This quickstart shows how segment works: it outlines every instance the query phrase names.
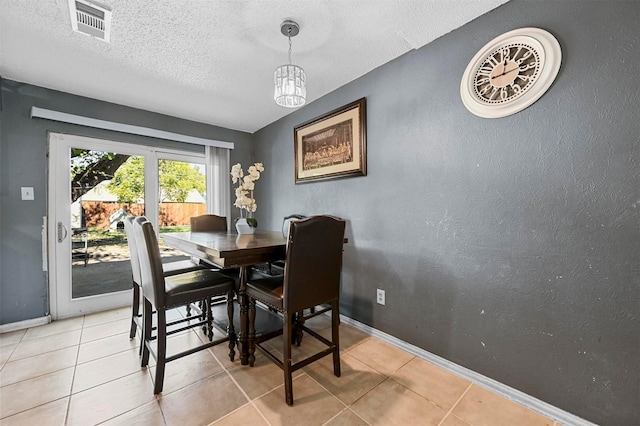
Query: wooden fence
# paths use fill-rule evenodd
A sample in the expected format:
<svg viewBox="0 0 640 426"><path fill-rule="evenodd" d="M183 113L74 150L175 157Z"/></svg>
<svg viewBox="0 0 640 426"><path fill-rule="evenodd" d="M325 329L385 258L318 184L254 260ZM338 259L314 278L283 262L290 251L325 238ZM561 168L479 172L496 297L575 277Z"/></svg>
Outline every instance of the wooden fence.
<svg viewBox="0 0 640 426"><path fill-rule="evenodd" d="M129 204L125 203L105 202L86 202L82 201L85 218L86 227L98 227L108 229L110 225L109 217L121 208L132 215L137 216L144 214L144 205L135 203ZM168 226L188 226L190 223L190 217L201 215L206 213L206 205L202 203L160 203L159 208L159 226L163 227Z"/></svg>

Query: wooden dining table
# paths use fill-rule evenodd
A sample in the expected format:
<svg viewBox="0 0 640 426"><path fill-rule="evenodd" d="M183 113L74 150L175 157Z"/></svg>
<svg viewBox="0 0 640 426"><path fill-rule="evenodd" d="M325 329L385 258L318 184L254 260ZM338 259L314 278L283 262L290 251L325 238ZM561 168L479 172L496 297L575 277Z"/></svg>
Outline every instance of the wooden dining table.
<svg viewBox="0 0 640 426"><path fill-rule="evenodd" d="M281 232L262 231L246 235L240 235L230 232L194 232L164 233L160 235L166 245L215 265L223 269L239 268L239 283L237 297L240 308L240 330L238 337L241 365L248 365L248 302L246 294L246 286L249 270L252 265L284 259L286 251L286 240Z"/></svg>

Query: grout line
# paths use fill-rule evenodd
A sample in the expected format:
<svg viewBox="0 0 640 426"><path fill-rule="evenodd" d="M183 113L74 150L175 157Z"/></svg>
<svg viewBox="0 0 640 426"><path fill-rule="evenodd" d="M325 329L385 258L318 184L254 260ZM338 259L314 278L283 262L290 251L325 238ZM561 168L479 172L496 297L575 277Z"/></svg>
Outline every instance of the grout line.
<svg viewBox="0 0 640 426"><path fill-rule="evenodd" d="M228 369L222 366L224 370L232 381L237 387L249 402L265 421L267 425L271 425L271 424L264 415L261 410L257 407L252 399L248 395L240 385L229 371ZM232 412L216 420L216 422L228 416L234 412L245 406L245 404ZM216 356L216 360L221 364L221 363ZM245 367L252 368L247 366Z"/></svg>
<svg viewBox="0 0 640 426"><path fill-rule="evenodd" d="M69 395L66 395L59 398L37 405L33 407L29 408L23 410L4 417L0 414L0 424L2 424L8 420L10 418L21 414L31 410L36 409L45 405L47 405L63 399L65 398L69 398ZM66 412L65 415L66 417Z"/></svg>
<svg viewBox="0 0 640 426"><path fill-rule="evenodd" d="M38 353L20 358L16 359L10 359L4 364L2 370L7 365L13 363L22 361L41 356L55 352L65 350L71 348L75 346L79 346L79 343L73 344L55 349L45 351L45 352ZM35 376L20 381L15 383L17 383L34 378L40 376ZM47 373L43 373L42 375L51 373L60 370L55 370ZM12 351L12 356L15 351L17 347ZM34 340L28 340L25 342L30 342ZM6 385L0 385L1 387ZM71 331L76 331L75 329ZM50 337L49 335L45 337ZM13 383L9 384L9 385L13 384ZM76 360L77 363L77 357Z"/></svg>
<svg viewBox="0 0 640 426"><path fill-rule="evenodd" d="M473 385L473 383L469 383L468 387L465 390L461 395L451 407L447 413L437 426L441 426L443 422L447 419L457 405L468 392Z"/></svg>
<svg viewBox="0 0 640 426"><path fill-rule="evenodd" d="M336 418L343 413L348 410L359 418L368 425L371 424L363 418L356 412L350 408L354 404L347 404L341 400L334 394L328 389L321 384L305 371L304 374L306 375L313 381L332 396L340 403L344 405L343 409L331 418L324 423L323 422L323 426L329 424L332 420ZM378 383L374 388L370 390L360 397L355 400L354 403L359 400L365 395L379 385Z"/></svg>
<svg viewBox="0 0 640 426"><path fill-rule="evenodd" d="M356 412L349 407L351 406L347 406L342 410L322 425L323 426L327 425L333 420L340 416L342 414L348 411L349 412L353 414L357 417L363 422L367 425L371 424L364 419Z"/></svg>
<svg viewBox="0 0 640 426"><path fill-rule="evenodd" d="M370 334L367 334L367 337L361 341L358 342L352 346L347 349L341 349L341 352L348 353L354 349L360 346L373 338L374 337ZM351 327L355 329L355 327L349 326Z"/></svg>
<svg viewBox="0 0 640 426"><path fill-rule="evenodd" d="M161 403L160 403L163 396L158 397L157 395L154 395L154 402L155 402L162 417L163 423L163 425L168 425L168 424L164 411L163 411ZM148 376L148 378L151 383L151 384L153 388L154 382L151 372L151 368L150 367L146 367L146 372ZM141 340L141 345L142 343L142 337Z"/></svg>
<svg viewBox="0 0 640 426"><path fill-rule="evenodd" d="M400 386L404 388L409 392L410 392L425 401L439 408L443 408L435 402L417 392L417 391L410 388L404 384L397 381L393 378L389 376L387 376L387 380L393 381L395 384ZM463 396L466 392L466 390L463 394ZM456 403L457 405L457 400Z"/></svg>
<svg viewBox="0 0 640 426"><path fill-rule="evenodd" d="M346 407L344 408L328 420L321 425L324 426L328 424L333 420L339 416L344 412L350 408Z"/></svg>
<svg viewBox="0 0 640 426"><path fill-rule="evenodd" d="M98 423L100 425L111 421L126 414L130 413L143 407L148 404L154 402L158 405L158 409L159 409L162 416L164 425L167 425L166 420L163 412L159 403L159 399L155 394L153 401L146 402L138 406L123 412L115 415ZM149 381L153 384L153 381L150 374L150 369L147 368L145 372L148 376ZM126 377L130 375L136 374L138 373L132 373L128 375L119 378ZM113 380L103 383L104 384L112 382ZM88 390L96 387L92 387L87 389Z"/></svg>
<svg viewBox="0 0 640 426"><path fill-rule="evenodd" d="M376 337L381 340L447 371L459 377L469 381L491 392L516 403L551 420L570 426L596 426L595 424L525 393L439 356L404 341L346 316L341 313L340 318L342 322L370 336Z"/></svg>
<svg viewBox="0 0 640 426"><path fill-rule="evenodd" d="M0 367L0 372L5 369L6 365L10 362L12 362L11 357L12 357L20 342L20 340L14 347L4 363ZM4 386L1 383L0 382L0 387Z"/></svg>
<svg viewBox="0 0 640 426"><path fill-rule="evenodd" d="M392 373L388 375L388 377L393 379L393 377L391 377L401 369L408 365L409 363L415 359L416 359L416 357L415 355L411 355L413 356L406 362L393 371Z"/></svg>
<svg viewBox="0 0 640 426"><path fill-rule="evenodd" d="M305 375L333 397L346 408L350 407L349 406L341 400L333 393L310 375L309 375L306 371L302 373ZM303 375L299 375L296 379L300 378ZM344 409L340 411L342 412Z"/></svg>
<svg viewBox="0 0 640 426"><path fill-rule="evenodd" d="M370 423L361 416L359 416L361 415L350 407L352 406L350 406L344 411L348 410L355 415L365 423L368 425L372 425Z"/></svg>
<svg viewBox="0 0 640 426"><path fill-rule="evenodd" d="M87 326L87 315L84 315L79 323L81 324L80 329L80 338L77 345L75 362L73 366L74 370L73 371L71 384L67 394L60 398L38 405L40 406L54 402L64 398L68 398L64 415L65 425L69 418L70 412L69 414L71 399L74 396L72 391L75 380L75 376L77 373L77 367L82 364L78 364L79 358L79 353L82 345L92 344L108 338L112 338L119 335L129 334L127 333L119 333L115 335L105 336L98 339L82 343L82 339L84 332L97 325L107 324L114 321L109 321L104 323ZM283 383L274 388L257 397L252 400L231 373L233 369L239 367L234 364L230 368L226 368L219 359L213 352L213 348L209 348L208 351L210 355L214 357L223 370L227 373L231 380L243 394L251 406L253 406L264 420L266 424L270 425L271 424L267 419L263 413L254 402L261 398L267 394L278 390L284 387ZM325 424L333 420L348 410L359 418L366 422L358 413L354 411L351 407L365 395L378 387L382 383L388 379L396 381L390 375L394 373L387 374L381 373L384 379L351 404L347 404L341 401L337 396L316 380L303 369L301 374L293 380L300 378L302 374L306 374L308 377L340 402L344 407L341 411L334 416L327 422ZM401 349L417 358L424 359L421 355L394 344L393 341L388 341L384 339L384 335L382 338L378 335L384 333L378 332L378 334L369 334L364 340L357 343L346 351L341 351L341 355L346 354L367 365L367 363L361 360L350 353L351 350L363 344L373 337L383 342L388 343ZM455 408L470 390L474 384L486 388L470 379L471 382L457 400L447 412L443 419L438 423L441 425L446 422L444 421L451 416ZM24 342L29 342L36 339L24 339L29 329L27 329L20 337L12 351L10 356L2 367L3 369L8 363L10 358L18 347L18 345ZM246 404L245 404L224 416L218 419L213 423L218 422L241 409L242 407L246 407ZM156 404L158 404L164 423L167 424L167 421L160 405L160 399L155 397ZM146 376L153 383L153 376L151 371L151 367L148 367L145 372ZM137 352L137 348L130 348L123 351L99 357L98 359L104 358L115 355L119 353L135 349ZM188 333L194 333L197 339L201 339L197 330L189 330ZM344 324L357 330L362 330L355 326L349 323ZM46 337L54 336L59 333L55 333L51 335L39 337L37 339L48 338ZM206 379L212 376L207 376L191 384L193 384ZM73 330L68 330L64 331L59 332L64 333L75 331ZM429 359L426 360L437 366L439 366ZM399 369L407 365L411 360L404 364ZM556 421L554 424L559 426L560 422ZM242 366L239 368L250 368L247 366ZM128 411L127 412L140 408L141 406ZM417 394L414 390L408 389L412 392ZM376 371L377 371L374 367L368 366ZM420 396L426 400L429 401L429 400L418 394ZM179 335L174 335L173 337L179 337ZM407 387L401 384L400 384L402 387ZM30 410L37 407L33 407L28 410ZM461 375L452 372L459 376ZM86 361L89 362L96 360ZM66 368L72 368L70 366ZM138 338L135 339L137 342Z"/></svg>
<svg viewBox="0 0 640 426"><path fill-rule="evenodd" d="M271 426L271 424L259 408L255 405L254 400L260 398L270 392L281 386L279 386L257 397L252 400L235 378L234 378L229 369L224 366L223 364L213 352L213 348L209 348L209 351L214 358L219 363L222 368L227 374L231 380L237 387L253 407L265 421L267 425ZM248 404L245 404L233 411L222 417L218 419L213 423L215 423L237 411ZM236 347L238 358L240 355L239 342L236 342ZM248 366L243 367L252 368Z"/></svg>
<svg viewBox="0 0 640 426"><path fill-rule="evenodd" d="M75 378L78 362L80 347L82 343L82 338L84 331L84 326L86 315L83 315L82 326L80 329L80 335L76 355L76 359L73 367L74 369L72 377L71 384L69 390L67 405L65 412L64 422L65 426L68 422L69 412L73 391L73 387L75 380Z"/></svg>

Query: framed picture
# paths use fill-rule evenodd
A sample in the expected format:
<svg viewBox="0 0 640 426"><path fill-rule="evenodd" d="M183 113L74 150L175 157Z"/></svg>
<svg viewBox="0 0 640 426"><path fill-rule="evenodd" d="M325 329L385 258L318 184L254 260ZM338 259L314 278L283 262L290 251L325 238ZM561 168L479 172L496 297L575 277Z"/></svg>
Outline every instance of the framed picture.
<svg viewBox="0 0 640 426"><path fill-rule="evenodd" d="M295 153L295 184L309 181L366 175L366 99L363 98L302 124L294 127Z"/></svg>

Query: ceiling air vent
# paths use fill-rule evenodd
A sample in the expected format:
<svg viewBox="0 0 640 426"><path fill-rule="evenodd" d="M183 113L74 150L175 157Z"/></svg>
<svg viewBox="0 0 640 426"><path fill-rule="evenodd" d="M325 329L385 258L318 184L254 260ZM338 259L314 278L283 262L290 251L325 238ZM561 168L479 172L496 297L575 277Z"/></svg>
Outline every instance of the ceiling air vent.
<svg viewBox="0 0 640 426"><path fill-rule="evenodd" d="M91 36L109 43L110 36L111 18L111 11L101 6L89 2L85 0L69 0L69 7L73 31Z"/></svg>

